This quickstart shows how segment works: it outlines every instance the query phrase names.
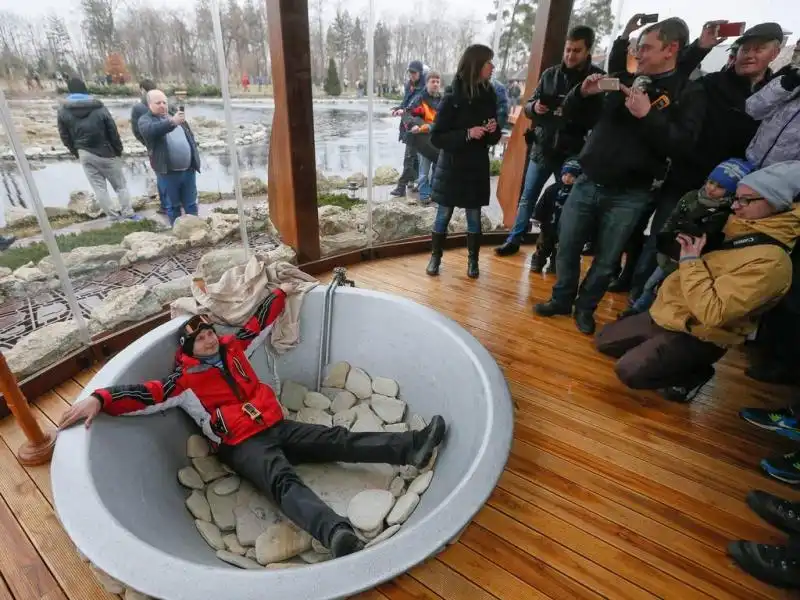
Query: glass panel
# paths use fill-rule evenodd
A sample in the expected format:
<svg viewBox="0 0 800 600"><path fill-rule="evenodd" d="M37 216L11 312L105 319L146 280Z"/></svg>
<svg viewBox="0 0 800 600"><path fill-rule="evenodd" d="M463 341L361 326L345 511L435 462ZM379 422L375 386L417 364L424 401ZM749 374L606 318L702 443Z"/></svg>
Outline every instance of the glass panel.
<svg viewBox="0 0 800 600"><path fill-rule="evenodd" d="M208 281L243 259L237 202L234 193L235 167L228 149L225 107L229 105L250 247L262 253L276 247L279 241L268 223L266 201L266 162L273 103L270 97L266 16L265 4L249 0L223 3L221 21L232 99L227 105L222 99L212 15L216 3L200 0L196 4L157 10L146 4L121 4L112 18L86 12L94 4L84 3L75 17L42 14L4 17L4 23L31 44L19 46L19 56L3 57L13 116L34 170L33 175L71 277L81 314L87 319L92 335L102 336L160 313L175 299L191 296L192 276L200 264ZM52 323L70 320L65 294L59 287L53 259L48 256L12 153L4 136L0 141L0 192L4 209L0 224L19 238L14 246L0 255L0 265L15 271L0 283L0 347L10 349L25 336ZM176 142L176 156L169 150L169 161L189 156L189 169L179 172L183 164L163 163L173 172L158 185L148 149L133 133L134 118L149 114L157 122L139 84L147 79L166 94L169 115L183 107L189 128ZM177 200L176 209L184 214L171 228L169 216L162 212L159 188ZM155 134L147 140L152 150L167 139ZM190 188L197 156L203 168L194 177L196 194ZM68 350L59 346L47 358L56 361ZM59 113L66 140L58 132Z"/></svg>
<svg viewBox="0 0 800 600"><path fill-rule="evenodd" d="M432 202L432 187L439 150L432 145L430 132L440 102L455 74L461 53L468 45L491 36L493 27L485 25L485 17L493 4L488 1L482 10L472 8L463 15L454 19L446 4L435 4L421 12L411 5L399 5L393 18L380 18L376 20L374 42L374 78L376 85L376 113L373 151L376 167L373 189L374 204L372 214L375 244L390 243L421 236L430 236L438 206ZM492 176L491 191L486 199L489 204L482 211L482 228L485 233L496 229L502 218L495 195L497 176ZM466 215L464 210L456 208L448 228L451 233L466 231ZM502 150L495 147L492 162L495 174L499 173Z"/></svg>
<svg viewBox="0 0 800 600"><path fill-rule="evenodd" d="M369 156L366 89L367 37L368 10L353 12L346 7L334 7L322 0L312 0L309 4L314 127L317 172L320 242L323 256L332 255L367 246L367 201L366 186Z"/></svg>

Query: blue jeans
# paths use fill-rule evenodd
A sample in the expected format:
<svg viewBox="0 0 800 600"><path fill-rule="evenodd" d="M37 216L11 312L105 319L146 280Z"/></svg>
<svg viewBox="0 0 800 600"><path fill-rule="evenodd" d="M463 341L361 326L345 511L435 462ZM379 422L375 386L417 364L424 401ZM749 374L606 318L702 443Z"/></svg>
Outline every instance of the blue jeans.
<svg viewBox="0 0 800 600"><path fill-rule="evenodd" d="M523 190L518 205L515 222L506 241L519 245L528 230L528 226L533 214L536 203L547 180L555 171L543 163L530 160L526 173Z"/></svg>
<svg viewBox="0 0 800 600"><path fill-rule="evenodd" d="M597 185L581 175L576 182L564 206L560 220L557 259L557 281L552 290L552 301L563 307L575 306L577 310L593 312L602 298L614 276L620 257L627 242L643 215L650 207L651 193L644 189L614 189ZM588 273L579 288L582 249L596 231L596 253Z"/></svg>
<svg viewBox="0 0 800 600"><path fill-rule="evenodd" d="M639 313L649 310L656 298L659 284L666 278L667 274L661 267L657 267L648 279L644 287L642 292L630 308Z"/></svg>
<svg viewBox="0 0 800 600"><path fill-rule="evenodd" d="M657 233L661 232L664 226L674 210L682 195L678 193L661 191L654 212L649 235L644 245L636 265L632 282L631 293L631 298L635 298L637 294L644 286L650 275L657 266Z"/></svg>
<svg viewBox="0 0 800 600"><path fill-rule="evenodd" d="M181 214L181 207L186 214L198 215L197 203L196 172L191 169L184 171L171 171L166 174L159 174L158 179L164 187L167 198L167 214L171 225Z"/></svg>
<svg viewBox="0 0 800 600"><path fill-rule="evenodd" d="M159 197L160 207L165 213L168 211L168 205L166 189L165 183L161 177L157 175L157 185L158 193Z"/></svg>
<svg viewBox="0 0 800 600"><path fill-rule="evenodd" d="M454 211L454 207L449 207L438 205L437 211L433 226L433 233L446 233ZM475 209L465 209L466 215L468 233L481 233L481 210L477 208Z"/></svg>
<svg viewBox="0 0 800 600"><path fill-rule="evenodd" d="M432 183L434 163L421 154L418 154L419 168L419 177L418 181L419 197L421 201L425 201L429 200L432 192Z"/></svg>

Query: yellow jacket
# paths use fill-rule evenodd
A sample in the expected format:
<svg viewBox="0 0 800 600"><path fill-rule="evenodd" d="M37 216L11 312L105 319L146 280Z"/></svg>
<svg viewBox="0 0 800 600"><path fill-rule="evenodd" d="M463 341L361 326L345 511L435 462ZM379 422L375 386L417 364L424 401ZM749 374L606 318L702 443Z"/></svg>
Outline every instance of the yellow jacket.
<svg viewBox="0 0 800 600"><path fill-rule="evenodd" d="M686 332L700 339L725 347L741 344L755 330L758 317L775 304L790 289L792 277L792 264L788 253L776 245L761 245L713 251L697 259L682 261L676 271L666 278L650 311L650 315L657 324L668 330ZM767 234L791 248L800 234L800 207L761 220L744 220L731 215L724 230L726 240L757 232Z"/></svg>

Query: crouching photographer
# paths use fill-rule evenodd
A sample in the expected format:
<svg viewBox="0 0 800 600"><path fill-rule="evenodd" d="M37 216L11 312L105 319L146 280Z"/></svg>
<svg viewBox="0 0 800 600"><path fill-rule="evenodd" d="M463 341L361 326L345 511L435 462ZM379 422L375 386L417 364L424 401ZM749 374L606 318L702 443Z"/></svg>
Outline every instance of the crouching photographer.
<svg viewBox="0 0 800 600"><path fill-rule="evenodd" d="M705 253L717 249L724 238L723 230L730 214L733 214L732 203L736 193L738 182L752 171L752 166L748 161L737 159L729 159L717 166L710 174L704 186L700 189L689 192L682 197L661 231L656 236L658 266L647 281L641 294L631 306L619 315L623 318L644 312L654 303L658 288L667 276L677 269L681 248L676 236L680 233L693 237L706 236Z"/></svg>
<svg viewBox="0 0 800 600"><path fill-rule="evenodd" d="M708 235L693 237L680 232L676 237L681 248L678 269L665 279L650 310L608 325L595 338L599 352L618 358L615 369L621 381L633 389L657 389L668 400L689 402L714 375L713 366L729 348L741 344L756 328L758 317L775 305L791 286L792 264L789 254L800 234L800 207L793 206L792 201L800 192L800 160L774 164L746 176L739 182L732 207L734 214L728 218L723 231L724 238L717 248L704 253Z"/></svg>

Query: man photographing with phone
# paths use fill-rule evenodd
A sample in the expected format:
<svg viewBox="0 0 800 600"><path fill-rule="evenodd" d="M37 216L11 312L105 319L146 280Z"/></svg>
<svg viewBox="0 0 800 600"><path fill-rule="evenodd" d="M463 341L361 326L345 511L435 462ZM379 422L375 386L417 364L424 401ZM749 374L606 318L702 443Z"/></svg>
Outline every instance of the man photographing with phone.
<svg viewBox="0 0 800 600"><path fill-rule="evenodd" d="M569 91L591 74L604 72L591 63L591 52L595 39L595 32L587 26L576 26L569 32L564 50L562 63L544 70L533 94L524 107L525 113L533 122L531 129L525 135L531 147L529 161L525 176L524 188L519 200L515 223L506 241L495 250L499 256L508 256L517 252L526 232L537 201L546 181L554 174L559 174L566 159L577 154L583 145L587 130L583 124L569 121L562 116L561 104ZM532 261L531 267L537 267Z"/></svg>
<svg viewBox="0 0 800 600"><path fill-rule="evenodd" d="M181 214L181 209L186 214L198 215L197 202L196 174L200 169L200 161L198 149L192 132L186 120L184 106L180 105L178 111L173 115L169 115L166 95L160 90L154 89L147 93L148 112L139 118L138 126L148 150L153 168L157 175L159 186L166 190L168 216L171 225Z"/></svg>
<svg viewBox="0 0 800 600"><path fill-rule="evenodd" d="M602 87L615 87L617 82L600 83L607 77L601 74L591 74L569 93L562 106L564 118L579 123L592 130L579 156L583 174L576 182L562 212L556 265L558 278L548 302L536 305L535 312L544 317L573 314L578 328L584 334L593 334L595 329L594 312L610 283L624 247L634 229L651 208L653 182L665 178L668 157L684 148L693 147L700 130L704 107L697 99L697 88L676 71L677 60L688 36L683 24L672 18L645 28L640 38L637 50L638 69L635 75L624 72L616 74L620 91L603 92ZM596 254L591 267L579 289L581 251L596 231Z"/></svg>

